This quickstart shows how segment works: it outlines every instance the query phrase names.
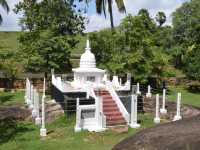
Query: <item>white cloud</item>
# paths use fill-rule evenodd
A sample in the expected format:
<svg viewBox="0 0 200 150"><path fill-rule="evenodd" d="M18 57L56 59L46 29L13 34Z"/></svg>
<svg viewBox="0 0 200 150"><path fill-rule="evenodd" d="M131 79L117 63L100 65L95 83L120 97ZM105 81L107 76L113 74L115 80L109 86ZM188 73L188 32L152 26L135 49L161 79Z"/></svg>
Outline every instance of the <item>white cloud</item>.
<svg viewBox="0 0 200 150"><path fill-rule="evenodd" d="M0 31L19 31L21 29L18 24L19 24L19 19L21 15L18 15L16 14L12 11L15 5L16 4L20 1L18 0L7 0L8 3L10 8L10 13L9 11L8 15L2 7L0 7L0 12L3 17L3 23L0 27Z"/></svg>
<svg viewBox="0 0 200 150"><path fill-rule="evenodd" d="M171 24L171 14L176 8L180 7L183 2L188 0L124 0L125 2L126 9L128 14L136 15L141 8L145 8L149 10L151 16L155 18L155 14L159 11L164 11L167 17L167 23L165 24ZM89 20L90 20L88 24L86 24L86 32L89 32L99 30L105 28L110 27L110 23L109 16L105 19L106 18L102 15L100 16L94 13L94 4L93 4L90 9L88 15ZM12 11L8 14L0 7L0 13L2 14L3 18L3 23L0 27L0 31L18 31L21 29L18 24L19 24L19 18L23 15L17 15ZM122 19L127 15L123 14L120 14L117 9L116 5L114 2L113 11L114 17L114 21L115 25L119 25ZM13 9L15 4L19 2L21 0L8 0L8 3L11 9L12 10Z"/></svg>
<svg viewBox="0 0 200 150"><path fill-rule="evenodd" d="M171 15L177 8L181 6L183 2L187 1L189 0L124 0L125 2L126 10L128 15L129 14L136 15L140 9L144 8L148 10L152 18L153 16L153 19L158 11L162 11L166 13L167 19L166 24L170 25L171 23ZM87 30L88 31L92 31L99 30L103 28L109 27L111 25L107 22L109 22L109 18L105 19L105 18L101 16L102 22L98 29L95 23L96 21L98 25L100 18L101 17L95 14L88 18L90 18L90 23L86 26ZM126 15L127 14L121 14L118 12L116 4L114 2L113 11L114 17L114 21L115 25L119 25L121 21Z"/></svg>

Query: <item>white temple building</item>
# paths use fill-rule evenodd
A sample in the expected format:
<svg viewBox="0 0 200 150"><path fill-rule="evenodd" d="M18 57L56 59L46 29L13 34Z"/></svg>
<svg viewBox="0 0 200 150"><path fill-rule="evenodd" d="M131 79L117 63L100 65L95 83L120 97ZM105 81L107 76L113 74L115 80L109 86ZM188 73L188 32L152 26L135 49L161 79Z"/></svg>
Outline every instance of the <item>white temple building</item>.
<svg viewBox="0 0 200 150"><path fill-rule="evenodd" d="M68 92L82 92L87 91L88 84L92 85L94 87L105 87L105 82L108 81L106 71L98 68L96 66L96 60L94 55L91 51L90 44L89 40L87 40L85 51L81 56L80 61L80 66L77 68L73 68L72 70L74 74L74 79L72 82L66 81L62 82L60 77L55 77L53 73L52 78L52 83L59 89L63 92L67 93ZM131 81L130 75L127 75L127 80L125 84L123 86L121 81L122 80L117 77L119 76L113 76L113 80L111 81L113 86L116 91L130 91Z"/></svg>
<svg viewBox="0 0 200 150"><path fill-rule="evenodd" d="M91 51L90 44L89 40L87 40L85 51L82 55L80 59L80 67L72 69L73 73L74 73L74 77L73 81L66 81L61 79L61 77L57 77L52 73L52 84L55 88L59 94L54 94L60 96L55 96L55 101L62 101L61 103L68 101L64 99L64 95L68 95L68 93L73 93L77 99L75 99L76 111L76 120L75 131L87 130L91 131L95 131L97 132L105 130L107 127L112 126L121 125L125 125L129 124L130 116L119 97L116 91L130 91L131 82L129 74L127 77L127 80L123 86L121 80L117 76L113 76L113 80L111 82L108 78L105 70L100 69L96 67L96 60L94 55ZM91 104L87 104L81 105L81 100L78 93L85 93L88 100L93 99L95 103ZM88 114L94 113L89 117L84 117L84 113Z"/></svg>
<svg viewBox="0 0 200 150"><path fill-rule="evenodd" d="M105 75L105 70L104 70L97 68L96 67L96 60L94 55L91 51L90 44L89 45L89 40L87 40L86 48L85 49L85 53L83 53L80 59L80 66L81 67L72 69L72 70L74 73L74 80L72 84L72 86L76 88L80 88L84 85L86 85L88 81L93 83L95 85L93 86L98 86L102 83L104 75Z"/></svg>

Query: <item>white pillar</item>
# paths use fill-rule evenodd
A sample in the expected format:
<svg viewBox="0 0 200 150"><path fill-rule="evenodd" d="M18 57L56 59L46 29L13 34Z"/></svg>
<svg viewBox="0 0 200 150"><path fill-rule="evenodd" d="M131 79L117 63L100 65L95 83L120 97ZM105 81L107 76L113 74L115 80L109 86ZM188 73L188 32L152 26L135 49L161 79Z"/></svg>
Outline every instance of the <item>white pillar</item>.
<svg viewBox="0 0 200 150"><path fill-rule="evenodd" d="M181 93L178 93L177 98L177 111L175 116L174 117L173 121L181 120L182 119L181 112Z"/></svg>
<svg viewBox="0 0 200 150"><path fill-rule="evenodd" d="M122 79L120 77L119 81L119 85L122 86Z"/></svg>
<svg viewBox="0 0 200 150"><path fill-rule="evenodd" d="M166 100L166 89L163 89L163 93L162 102L162 108L160 109L160 113L165 114L167 113L167 109L165 108Z"/></svg>
<svg viewBox="0 0 200 150"><path fill-rule="evenodd" d="M32 109L33 109L33 105L34 95L34 88L32 84L30 84L30 101L29 108Z"/></svg>
<svg viewBox="0 0 200 150"><path fill-rule="evenodd" d="M28 86L28 78L26 78L25 92L25 97L24 95L25 103L26 104L28 104L28 89L29 91Z"/></svg>
<svg viewBox="0 0 200 150"><path fill-rule="evenodd" d="M156 94L156 114L154 115L156 115L154 119L154 123L157 123L155 124L160 123L159 110L159 94Z"/></svg>
<svg viewBox="0 0 200 150"><path fill-rule="evenodd" d="M44 79L43 90L42 103L42 125L40 129L40 135L41 137L45 137L47 134L46 135L45 121L45 101L44 103L45 99L45 87L46 83L45 82L45 77Z"/></svg>
<svg viewBox="0 0 200 150"><path fill-rule="evenodd" d="M31 103L31 83L29 79L28 80L27 84L28 82L27 92L28 90L27 94L28 98L27 99L27 103L29 107Z"/></svg>
<svg viewBox="0 0 200 150"><path fill-rule="evenodd" d="M138 82L137 84L137 89L136 94L139 95L141 94L140 90L140 86Z"/></svg>
<svg viewBox="0 0 200 150"><path fill-rule="evenodd" d="M147 98L151 98L152 94L151 93L151 88L149 84L148 86L148 92L147 90L146 96Z"/></svg>
<svg viewBox="0 0 200 150"><path fill-rule="evenodd" d="M80 103L80 99L78 98L77 97L76 111L76 124L74 130L76 132L80 132L81 130L81 113L79 107Z"/></svg>
<svg viewBox="0 0 200 150"><path fill-rule="evenodd" d="M36 92L36 114L35 123L36 125L40 125L41 124L40 111L40 105L39 98L39 94L40 93Z"/></svg>
<svg viewBox="0 0 200 150"><path fill-rule="evenodd" d="M140 126L141 125L137 123L137 95L131 95L131 117L130 121L131 119L130 127L133 128L139 128Z"/></svg>
<svg viewBox="0 0 200 150"><path fill-rule="evenodd" d="M33 105L32 116L34 119L37 115L37 109L36 111L37 107L37 101L36 103L37 99L37 90L35 89L33 89L33 94L34 92L33 97Z"/></svg>
<svg viewBox="0 0 200 150"><path fill-rule="evenodd" d="M89 82L86 86L86 92L87 90L86 95L86 99L89 99L90 93L90 87Z"/></svg>

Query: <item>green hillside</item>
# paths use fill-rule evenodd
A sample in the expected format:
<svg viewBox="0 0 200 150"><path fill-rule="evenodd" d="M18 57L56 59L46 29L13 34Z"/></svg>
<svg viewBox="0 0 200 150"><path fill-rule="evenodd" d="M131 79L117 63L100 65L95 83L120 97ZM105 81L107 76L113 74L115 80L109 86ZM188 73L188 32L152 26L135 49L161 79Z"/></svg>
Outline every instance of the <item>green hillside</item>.
<svg viewBox="0 0 200 150"><path fill-rule="evenodd" d="M18 38L20 34L20 32L0 32L0 49L11 50L16 50L19 46ZM84 36L78 35L77 38L79 41L79 42L74 49L71 50L73 56L75 57L79 57L80 54L84 51L85 47L86 36Z"/></svg>
<svg viewBox="0 0 200 150"><path fill-rule="evenodd" d="M0 50L14 50L18 49L19 45L20 45L18 39L18 38L20 34L20 32L0 32ZM84 52L85 46L85 44L87 36L84 36L78 35L77 38L79 41L79 42L76 46L75 48L71 49L71 55L72 53L71 62L73 66L73 67L77 67L79 64L79 62L80 54Z"/></svg>
<svg viewBox="0 0 200 150"><path fill-rule="evenodd" d="M0 32L0 49L3 50L1 49L6 50L15 50L19 47L19 43L17 39L20 33L21 32Z"/></svg>

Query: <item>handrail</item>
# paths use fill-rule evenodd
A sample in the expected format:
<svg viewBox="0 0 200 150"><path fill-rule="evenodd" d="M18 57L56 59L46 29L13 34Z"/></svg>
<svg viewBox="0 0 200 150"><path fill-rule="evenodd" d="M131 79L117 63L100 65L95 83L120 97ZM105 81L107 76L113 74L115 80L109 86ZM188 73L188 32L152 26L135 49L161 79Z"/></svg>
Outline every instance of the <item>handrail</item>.
<svg viewBox="0 0 200 150"><path fill-rule="evenodd" d="M109 92L116 103L120 111L127 122L128 123L129 123L130 117L130 116L126 109L119 98L119 97L113 87L111 82L110 81L106 81L106 88Z"/></svg>

